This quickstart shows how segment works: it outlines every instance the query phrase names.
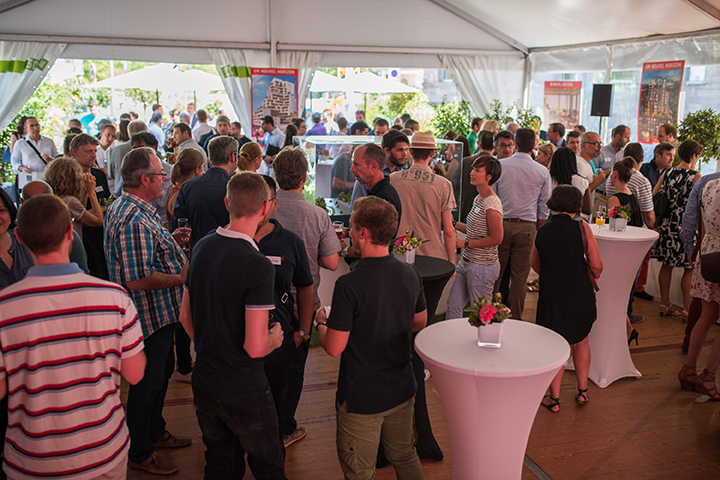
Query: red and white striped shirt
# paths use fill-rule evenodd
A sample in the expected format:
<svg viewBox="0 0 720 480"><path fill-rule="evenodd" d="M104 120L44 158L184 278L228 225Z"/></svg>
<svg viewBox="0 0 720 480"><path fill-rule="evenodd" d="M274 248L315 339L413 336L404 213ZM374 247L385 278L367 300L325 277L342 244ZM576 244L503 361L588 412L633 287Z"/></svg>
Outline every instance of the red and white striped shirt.
<svg viewBox="0 0 720 480"><path fill-rule="evenodd" d="M82 273L76 264L31 267L26 278L0 292L0 381L8 380L8 424L4 454L4 470L16 479L58 478L91 479L128 460L129 435L120 399L121 360L136 355L144 348L142 331L135 307L127 292L117 284L100 280Z"/></svg>

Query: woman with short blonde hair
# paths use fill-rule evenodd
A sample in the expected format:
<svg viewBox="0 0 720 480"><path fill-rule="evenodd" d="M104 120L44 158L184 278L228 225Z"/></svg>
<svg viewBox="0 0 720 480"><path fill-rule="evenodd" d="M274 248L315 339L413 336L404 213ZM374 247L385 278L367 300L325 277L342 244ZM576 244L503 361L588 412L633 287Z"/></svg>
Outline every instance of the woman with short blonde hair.
<svg viewBox="0 0 720 480"><path fill-rule="evenodd" d="M240 171L247 171L256 172L262 164L263 158L262 148L256 143L252 142L248 142L243 145L240 150L237 169Z"/></svg>

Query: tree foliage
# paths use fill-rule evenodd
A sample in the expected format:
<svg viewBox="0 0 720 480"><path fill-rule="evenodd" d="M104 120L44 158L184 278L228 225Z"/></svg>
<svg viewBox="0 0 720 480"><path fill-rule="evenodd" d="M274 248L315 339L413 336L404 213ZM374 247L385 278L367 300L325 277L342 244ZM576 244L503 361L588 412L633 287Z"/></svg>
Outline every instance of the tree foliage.
<svg viewBox="0 0 720 480"><path fill-rule="evenodd" d="M706 109L688 113L685 118L678 126L678 140L681 142L685 140L691 139L700 143L704 148L700 161L701 164L707 163L713 158L720 158L720 114L711 109Z"/></svg>
<svg viewBox="0 0 720 480"><path fill-rule="evenodd" d="M448 130L453 130L459 135L467 135L471 128L470 124L472 116L467 103L465 100L448 102L445 96L442 102L434 107L435 114L432 123L433 131L436 137L443 137Z"/></svg>
<svg viewBox="0 0 720 480"><path fill-rule="evenodd" d="M490 111L485 113L483 118L487 120L497 120L503 127L508 123L513 122L524 128L529 128L537 132L540 132L541 122L540 118L533 114L532 110L523 108L521 102L517 101L510 105L505 106L499 100L495 99L490 104Z"/></svg>

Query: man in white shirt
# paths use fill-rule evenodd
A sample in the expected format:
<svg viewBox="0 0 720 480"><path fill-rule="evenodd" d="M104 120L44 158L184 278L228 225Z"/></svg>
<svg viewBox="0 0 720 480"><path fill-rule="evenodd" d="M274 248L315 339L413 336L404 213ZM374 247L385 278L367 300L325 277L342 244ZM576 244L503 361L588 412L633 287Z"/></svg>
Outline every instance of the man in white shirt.
<svg viewBox="0 0 720 480"><path fill-rule="evenodd" d="M184 148L192 148L199 151L202 155L204 160L204 170L207 170L207 165L208 163L206 151L192 138L190 127L186 124L181 122L174 125L172 134L175 141L178 146L178 155Z"/></svg>
<svg viewBox="0 0 720 480"><path fill-rule="evenodd" d="M102 168L107 175L107 167L106 163L109 150L113 146L116 135L116 128L111 124L107 124L102 129L100 133L100 144L97 146L96 161L98 168Z"/></svg>
<svg viewBox="0 0 720 480"><path fill-rule="evenodd" d="M53 141L49 138L41 136L39 123L36 117L29 117L26 121L26 126L28 130L28 135L16 142L11 159L13 170L16 174L22 172L27 173L40 172L44 171L48 162L58 155L56 147Z"/></svg>
<svg viewBox="0 0 720 480"><path fill-rule="evenodd" d="M208 114L203 110L201 109L196 112L196 116L197 122L193 128L192 126L192 136L193 140L197 143L202 135L212 130L212 127L208 123Z"/></svg>
<svg viewBox="0 0 720 480"><path fill-rule="evenodd" d="M150 122L149 121L147 131L152 134L158 139L158 143L161 147L165 145L165 134L162 129L162 112L156 111L152 114Z"/></svg>

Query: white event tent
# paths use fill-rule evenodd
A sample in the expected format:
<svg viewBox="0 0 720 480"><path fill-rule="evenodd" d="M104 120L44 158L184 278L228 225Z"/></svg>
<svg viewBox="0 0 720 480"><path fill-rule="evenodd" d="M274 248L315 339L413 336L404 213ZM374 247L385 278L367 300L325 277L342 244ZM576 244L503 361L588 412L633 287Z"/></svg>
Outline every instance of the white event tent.
<svg viewBox="0 0 720 480"><path fill-rule="evenodd" d="M476 115L485 112L493 98L509 104L518 101L530 107L542 102L542 81L581 77L584 92L594 83L618 83L617 99L632 98L639 86L637 78L643 62L683 59L690 68L720 64L720 0L507 0L498 3L485 0L367 0L359 2L344 0L317 0L310 3L291 0L176 0L172 2L127 0L0 0L0 129L17 114L57 58L216 64L243 127L250 129L248 68L255 67L298 68L301 101L305 101L315 68L324 66L444 68ZM611 122L624 120L622 109Z"/></svg>

